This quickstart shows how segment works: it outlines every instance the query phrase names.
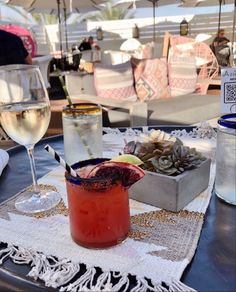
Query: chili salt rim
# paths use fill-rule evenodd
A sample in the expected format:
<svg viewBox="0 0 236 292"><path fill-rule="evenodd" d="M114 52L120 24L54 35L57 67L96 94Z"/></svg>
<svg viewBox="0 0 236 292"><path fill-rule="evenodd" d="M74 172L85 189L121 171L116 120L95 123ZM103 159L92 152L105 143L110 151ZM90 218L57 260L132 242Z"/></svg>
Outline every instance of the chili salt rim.
<svg viewBox="0 0 236 292"><path fill-rule="evenodd" d="M77 185L89 183L103 182L107 182L109 181L112 183L116 182L118 179L115 175L114 177L100 178L95 178L97 177L91 178L73 177L70 173L66 172L65 171L65 176L66 180L72 183ZM100 163L111 160L107 158L93 158L95 159L91 159L82 161L76 163L71 166L74 170L77 169L90 165L94 165L95 166Z"/></svg>

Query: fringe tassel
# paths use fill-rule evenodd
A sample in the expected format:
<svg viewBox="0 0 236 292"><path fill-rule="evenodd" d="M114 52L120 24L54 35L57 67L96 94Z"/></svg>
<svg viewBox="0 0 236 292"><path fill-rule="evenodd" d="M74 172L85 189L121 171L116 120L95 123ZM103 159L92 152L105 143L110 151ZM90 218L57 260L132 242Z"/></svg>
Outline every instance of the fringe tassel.
<svg viewBox="0 0 236 292"><path fill-rule="evenodd" d="M60 288L60 290L61 292L66 291L95 291L93 285L92 287L93 280L94 282L94 277L96 273L96 269L94 268L89 268L91 269L87 269L87 271L78 279L75 282L71 283L67 286Z"/></svg>
<svg viewBox="0 0 236 292"><path fill-rule="evenodd" d="M4 260L8 258L9 257L11 257L12 249L13 248L10 247L6 248L2 250L0 250L0 266L4 261Z"/></svg>
<svg viewBox="0 0 236 292"><path fill-rule="evenodd" d="M85 273L73 282L69 283L80 271L80 264L73 264L70 260L64 259L58 260L51 256L46 256L42 253L20 247L9 245L7 248L0 250L0 265L8 258L12 259L13 262L17 264L30 264L32 268L28 274L28 276L34 278L35 280L39 279L43 281L47 287L60 288L60 292L69 291L81 291L85 292L90 291L101 291L105 292L111 291L115 292L121 290L125 292L129 289L130 281L128 274L120 274L122 273L112 271L104 272L97 277L96 275L97 271L95 267L88 268ZM163 292L195 292L197 291L174 279L165 287L161 283L157 283L152 287L145 278L136 277L137 284L129 291L134 292L144 291ZM116 279L118 281L116 284L112 284L112 280ZM95 282L95 276L96 278L96 285Z"/></svg>
<svg viewBox="0 0 236 292"><path fill-rule="evenodd" d="M115 272L114 274L113 272L113 277L121 278L118 283L113 286L111 291L115 291L113 292L119 291L125 284L125 286L122 290L123 292L127 291L128 288L130 284L129 279L127 275L124 275L120 274L116 276L115 274L114 276Z"/></svg>
<svg viewBox="0 0 236 292"><path fill-rule="evenodd" d="M161 283L159 284L154 287L154 291L161 292L169 292L169 290L167 288L163 287Z"/></svg>
<svg viewBox="0 0 236 292"><path fill-rule="evenodd" d="M183 283L177 280L174 280L174 278L170 284L169 288L169 292L198 292L195 289L191 288Z"/></svg>

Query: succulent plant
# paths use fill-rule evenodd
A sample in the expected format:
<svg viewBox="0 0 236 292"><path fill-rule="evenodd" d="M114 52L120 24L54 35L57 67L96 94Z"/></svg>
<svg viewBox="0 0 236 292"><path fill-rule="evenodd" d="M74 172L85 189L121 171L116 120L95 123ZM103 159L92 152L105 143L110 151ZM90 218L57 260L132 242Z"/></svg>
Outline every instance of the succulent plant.
<svg viewBox="0 0 236 292"><path fill-rule="evenodd" d="M140 135L140 139L141 139L143 143L154 143L159 142L164 140L167 141L171 141L175 142L176 140L176 138L165 132L160 130L154 130L148 135L142 134Z"/></svg>
<svg viewBox="0 0 236 292"><path fill-rule="evenodd" d="M173 150L174 142L170 141L167 141L163 140L163 141L152 143L153 148L151 152L150 151L146 153L142 156L141 155L140 159L145 162L154 157L160 157L162 156L171 154ZM144 144L145 145L149 143ZM145 148L148 149L148 147Z"/></svg>
<svg viewBox="0 0 236 292"><path fill-rule="evenodd" d="M155 170L156 172L161 173L167 175L177 175L187 170L189 170L195 168L205 160L205 156L204 158L199 152L197 152L195 148L191 148L175 142L172 149L172 153L171 153L167 155L163 155L158 157L154 157L149 160L148 163L144 163L144 169L151 171Z"/></svg>
<svg viewBox="0 0 236 292"><path fill-rule="evenodd" d="M159 130L155 130L150 133L150 135L141 134L139 138L140 138L140 141L135 142L135 141L126 142L125 146L123 150L124 154L130 154L138 156L140 158L147 155L148 154L152 153L154 150L158 149L162 149L166 148L167 143L170 142L170 145L168 145L168 149L169 148L171 144L172 144L177 141L177 139L168 134L163 131Z"/></svg>
<svg viewBox="0 0 236 292"><path fill-rule="evenodd" d="M143 142L137 141L139 142L132 141L125 144L124 150L123 150L125 154L131 154L136 156L140 158L143 162L142 168L149 171L161 173L167 175L177 175L185 171L190 169L195 168L205 159L195 148L191 148L183 145L181 140L173 137L162 131L158 130L153 132L148 136L143 134L141 138Z"/></svg>

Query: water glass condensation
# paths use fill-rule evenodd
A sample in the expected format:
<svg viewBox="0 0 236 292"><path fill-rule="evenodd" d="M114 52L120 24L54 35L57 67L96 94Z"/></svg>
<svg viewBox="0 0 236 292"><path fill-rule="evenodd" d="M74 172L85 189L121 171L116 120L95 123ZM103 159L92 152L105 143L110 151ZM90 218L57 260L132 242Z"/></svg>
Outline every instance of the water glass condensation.
<svg viewBox="0 0 236 292"><path fill-rule="evenodd" d="M87 179L83 178L83 174L87 173L97 165L108 160L106 159L90 159L74 164L72 167L78 171L81 177L73 177L68 173L65 174L69 212L70 228L72 237L75 242L87 248L106 248L120 243L127 237L130 227L130 220L129 201L128 188L123 186L120 180L117 178L107 176L98 178Z"/></svg>
<svg viewBox="0 0 236 292"><path fill-rule="evenodd" d="M99 105L91 103L82 103L78 104L74 104L73 106L68 106L63 109L63 125L64 147L65 161L70 165L76 162L92 158L98 158L102 157L102 109Z"/></svg>
<svg viewBox="0 0 236 292"><path fill-rule="evenodd" d="M236 205L236 114L228 114L221 117L218 121L217 141L216 164L216 173L215 188L215 192L218 197L222 199L226 202L231 204Z"/></svg>

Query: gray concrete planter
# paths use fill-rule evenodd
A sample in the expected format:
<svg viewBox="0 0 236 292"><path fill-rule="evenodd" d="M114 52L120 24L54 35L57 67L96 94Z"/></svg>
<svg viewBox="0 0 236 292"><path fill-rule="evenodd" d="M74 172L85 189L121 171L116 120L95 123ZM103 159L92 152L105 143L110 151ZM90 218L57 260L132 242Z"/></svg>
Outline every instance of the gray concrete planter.
<svg viewBox="0 0 236 292"><path fill-rule="evenodd" d="M134 199L138 201L171 211L176 212L183 208L199 194L208 187L210 171L211 160L207 159L197 168L183 173L177 176L173 177L151 172L147 171L147 172L143 179L134 184L130 189L129 194L130 198Z"/></svg>

